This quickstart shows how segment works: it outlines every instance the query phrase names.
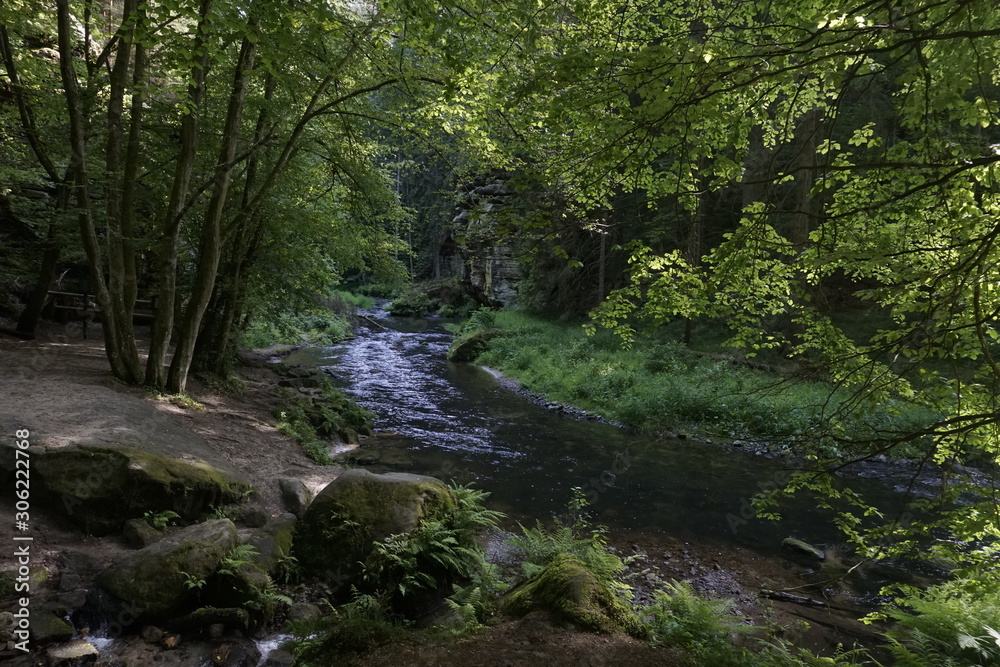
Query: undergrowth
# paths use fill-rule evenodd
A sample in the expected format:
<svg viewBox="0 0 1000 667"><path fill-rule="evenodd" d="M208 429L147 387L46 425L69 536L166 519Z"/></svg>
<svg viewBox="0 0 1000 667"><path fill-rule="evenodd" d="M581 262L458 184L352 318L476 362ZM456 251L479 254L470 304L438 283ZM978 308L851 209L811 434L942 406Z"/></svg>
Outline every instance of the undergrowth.
<svg viewBox="0 0 1000 667"><path fill-rule="evenodd" d="M631 602L631 589L623 578L626 563L606 544L601 527L590 524L584 492L575 488L566 512L549 531L538 525L507 541L521 563L520 570L502 576L486 561L485 554L473 538L481 529L494 526L499 516L481 505L487 494L464 487L452 487L458 503L449 516L425 524L409 535L395 535L380 543L366 567L365 592L353 587L353 599L319 620L291 622L288 629L295 637L290 646L299 664L308 667L341 664L343 654L362 653L408 636L420 641L419 635L462 634L479 630L495 615L502 592L537 574L563 554L575 558L637 614L650 644L669 646L692 664L716 667L848 667L877 664L862 650L839 651L823 658L772 638L770 629L752 626L734 613L731 601L703 599L687 582L665 584L648 606L636 609ZM442 593L444 581L451 581L452 595L445 600L450 615L444 628L416 630L400 611L400 598L435 590Z"/></svg>
<svg viewBox="0 0 1000 667"><path fill-rule="evenodd" d="M273 411L278 420L277 427L284 433L296 440L309 458L322 465L333 464L328 451L330 438L338 437L345 442L356 441L359 434L371 436L374 416L337 389L328 381L324 380L319 387L319 393L311 398L284 387L280 392L280 401Z"/></svg>
<svg viewBox="0 0 1000 667"><path fill-rule="evenodd" d="M588 336L581 323L554 322L518 311L477 311L459 332L491 329L500 331L477 361L517 378L528 390L589 410L636 431L654 433L695 431L719 437L757 440L794 445L798 439L807 438L822 445L831 454L843 453L845 440L862 441L873 436L915 431L935 418L931 412L899 401L881 402L841 416L842 398L830 384L815 380L790 379L762 366L752 366L731 355L691 351L679 342L667 338L638 340L631 349L624 349L612 332L598 329ZM914 443L899 455L916 455L921 443Z"/></svg>

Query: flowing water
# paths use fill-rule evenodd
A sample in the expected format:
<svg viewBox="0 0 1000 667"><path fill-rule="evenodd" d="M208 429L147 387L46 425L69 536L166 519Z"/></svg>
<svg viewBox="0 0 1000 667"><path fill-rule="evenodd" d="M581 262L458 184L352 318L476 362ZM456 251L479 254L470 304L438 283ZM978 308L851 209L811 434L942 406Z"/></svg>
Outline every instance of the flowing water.
<svg viewBox="0 0 1000 667"><path fill-rule="evenodd" d="M779 557L782 539L793 536L838 552L838 537L827 514L820 512L807 496L783 508L785 518L779 522L755 519L748 503L753 494L782 482L796 465L791 459L766 457L703 442L643 437L607 424L562 415L504 388L490 372L474 365L447 362L446 353L453 337L435 320L396 318L380 313L354 339L330 348L304 348L290 355L285 363L324 368L334 381L360 404L376 414L376 434L355 453L355 459L370 465L372 472L405 471L470 482L492 494L488 505L526 524L563 511L574 487L582 487L590 500L593 515L612 530L648 536L668 535L697 542L752 549L767 557ZM899 505L899 495L884 483L853 478L850 484L886 505ZM857 595L869 595L886 581L876 578L860 582Z"/></svg>

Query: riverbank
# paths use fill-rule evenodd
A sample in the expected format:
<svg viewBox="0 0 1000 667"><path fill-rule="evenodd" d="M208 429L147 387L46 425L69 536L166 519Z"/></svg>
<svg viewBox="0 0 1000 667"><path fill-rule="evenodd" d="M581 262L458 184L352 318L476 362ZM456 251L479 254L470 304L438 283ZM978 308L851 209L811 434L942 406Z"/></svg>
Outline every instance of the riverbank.
<svg viewBox="0 0 1000 667"><path fill-rule="evenodd" d="M244 535L252 530L247 520L279 516L285 509L276 480L285 474L304 480L316 491L341 472L339 468L318 466L304 456L299 447L276 429L271 411L276 401L276 377L270 366L280 350L266 350L244 355L238 378L244 389L237 393L193 382L190 400L152 398L139 389L123 387L110 380L98 334L92 328L86 341L81 332L52 327L34 342L0 339L0 360L9 371L0 376L0 391L9 398L3 403L4 424L23 424L35 435L32 446L134 437L150 439L154 433L169 434L171 442L198 441L207 447L200 455L231 466L258 491L233 514ZM767 602L758 597L761 588L778 589L799 585L798 574L814 566L794 560L766 560L748 551L647 535L619 533L611 535L611 543L623 556L635 556L631 571L636 588L650 590L661 581L687 578L707 594L738 599L740 613L750 619L769 618L790 629L801 615L800 605ZM581 655L634 656L636 664L668 664L669 651L653 649L623 636L604 637L569 631L537 618L527 624L510 621L459 642L415 639L362 659L367 664L391 664L420 655L429 660L440 654L509 656L508 664L535 664L541 654L553 665L574 664ZM121 534L89 535L59 513L39 508L32 516L30 536L34 538L32 575L39 584L32 596L39 610L51 609L74 619L74 605L84 602L93 577L109 563L125 556L132 548ZM211 650L199 632L182 634L180 649L137 637L143 627L124 627L133 651L149 659L156 654L162 664L182 664L193 655L184 651ZM855 634L844 630L845 614L829 611L830 620L814 619L813 632L790 631L787 638L825 651ZM299 586L285 590L297 603L320 603L323 592ZM14 500L6 495L0 509L0 526L14 526ZM564 654L561 647L569 643L579 648ZM6 610L13 602L9 597L0 601ZM861 626L856 627L859 636L868 632ZM529 523L530 517L509 517ZM77 637L86 629L77 626ZM67 599L67 587L75 598Z"/></svg>
<svg viewBox="0 0 1000 667"><path fill-rule="evenodd" d="M717 334L702 349L690 348L668 337L638 338L627 348L610 330L585 327L583 322L556 321L518 311L479 311L457 331L457 341L488 332L489 340L474 357L478 363L497 371L552 409L597 417L640 433L732 443L737 447L775 454L796 450L803 437L827 456L849 456L858 453L847 443L899 432L918 431L936 416L928 411L900 400L888 400L864 410L852 410L845 418L841 413L842 403L852 398L819 379L808 368L774 360L746 359L736 349L721 347L722 337ZM899 458L923 456L925 444L918 439L892 451Z"/></svg>

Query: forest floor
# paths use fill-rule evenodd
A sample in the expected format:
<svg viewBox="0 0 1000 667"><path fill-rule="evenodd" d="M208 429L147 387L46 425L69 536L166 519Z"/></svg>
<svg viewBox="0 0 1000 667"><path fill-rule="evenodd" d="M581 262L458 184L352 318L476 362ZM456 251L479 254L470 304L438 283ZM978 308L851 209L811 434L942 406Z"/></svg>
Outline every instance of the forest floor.
<svg viewBox="0 0 1000 667"><path fill-rule="evenodd" d="M202 407L150 396L141 389L123 386L110 378L99 327L92 325L85 340L79 328L45 324L36 340L26 341L0 336L0 417L9 424L13 418L47 441L71 442L102 437L107 441L126 429L138 434L155 429L169 435L187 433L206 443L212 455L240 470L260 491L252 503L271 516L284 512L275 479L283 475L297 476L316 492L340 473L340 468L319 466L308 459L294 442L275 428L271 411L278 400L275 393L276 374L268 367L277 350L245 352L238 374L245 388L240 393L228 393L192 380L188 392ZM775 590L797 587L808 567L794 561L762 557L749 550L660 538L646 539L641 535L611 535L612 544L624 555L644 554L633 567L638 583L682 578L706 593L734 600L736 612L755 623L765 619L785 631L784 638L815 650L829 650L840 642L850 646L856 639L871 646L874 633L841 611L762 600L757 593L763 588ZM668 665L685 663L665 649L654 649L627 636L600 636L556 627L542 619L505 622L474 635L458 639L422 638L397 642L360 659L365 666L461 664L496 665ZM52 513L32 514L33 566L46 568L51 582L57 582L67 552L84 552L101 564L111 563L128 549L121 536L91 537ZM14 520L12 496L0 497L0 540L10 540ZM813 628L804 630L803 619Z"/></svg>

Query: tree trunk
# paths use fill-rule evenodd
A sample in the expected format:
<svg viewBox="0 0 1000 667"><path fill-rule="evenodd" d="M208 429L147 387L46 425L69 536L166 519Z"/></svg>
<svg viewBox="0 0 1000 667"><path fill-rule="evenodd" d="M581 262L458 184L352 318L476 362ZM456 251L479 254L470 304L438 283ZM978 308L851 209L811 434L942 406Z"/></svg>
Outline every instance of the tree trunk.
<svg viewBox="0 0 1000 667"><path fill-rule="evenodd" d="M179 393L184 393L198 333L204 313L213 293L222 251L222 221L231 183L244 106L248 78L254 62L256 46L246 37L241 46L225 121L214 188L202 230L199 259L195 282L183 321L179 328L177 345L171 362L167 383L168 390Z"/></svg>
<svg viewBox="0 0 1000 667"><path fill-rule="evenodd" d="M209 64L209 52L205 46L212 0L201 0L200 16L192 47L194 53L200 53L201 57L192 65L191 80L188 90L191 108L182 120L180 140L181 145L169 201L164 219L159 251L158 284L159 288L157 309L152 327L150 347L146 370L145 383L151 387L162 388L166 385L165 362L175 320L175 312L178 308L177 297L177 252L181 220L190 188L197 156L200 130L200 118L205 90L205 80Z"/></svg>
<svg viewBox="0 0 1000 667"><path fill-rule="evenodd" d="M127 382L140 383L142 375L136 347L132 317L134 306L136 280L133 244L131 237L131 213L124 210L123 201L126 189L131 202L132 177L124 172L122 167L124 99L131 62L134 31L133 15L136 10L137 0L124 0L122 26L131 25L120 33L109 83L107 115L107 139L105 149L105 186L104 191L108 253L108 290L111 322L105 315L104 327L112 326L123 361L127 366Z"/></svg>
<svg viewBox="0 0 1000 667"><path fill-rule="evenodd" d="M116 311L104 279L102 257L98 235L94 222L89 189L90 181L87 166L86 125L84 117L82 100L73 66L74 60L73 45L76 38L73 30L68 0L57 0L58 42L60 58L60 71L68 113L71 152L70 165L74 178L73 193L77 209L82 241L90 266L92 288L102 317L106 353L114 376L128 383L137 383L141 379L136 373L138 368L137 353L133 342L131 348L123 342L121 333L115 325L121 320L122 313Z"/></svg>
<svg viewBox="0 0 1000 667"><path fill-rule="evenodd" d="M241 314L247 287L243 278L252 263L254 251L259 245L264 226L259 216L255 216L232 232L236 239L228 245L229 253L223 273L223 280L217 282L213 299L215 306L207 311L206 318L196 344L192 366L199 371L222 376L226 374L227 355L236 323ZM261 144L265 136L269 119L268 106L272 99L277 84L273 75L269 75L265 83L264 104L258 115L254 131L252 145L257 146ZM243 185L240 210L246 210L252 200L260 163L261 153L255 151L249 159Z"/></svg>

